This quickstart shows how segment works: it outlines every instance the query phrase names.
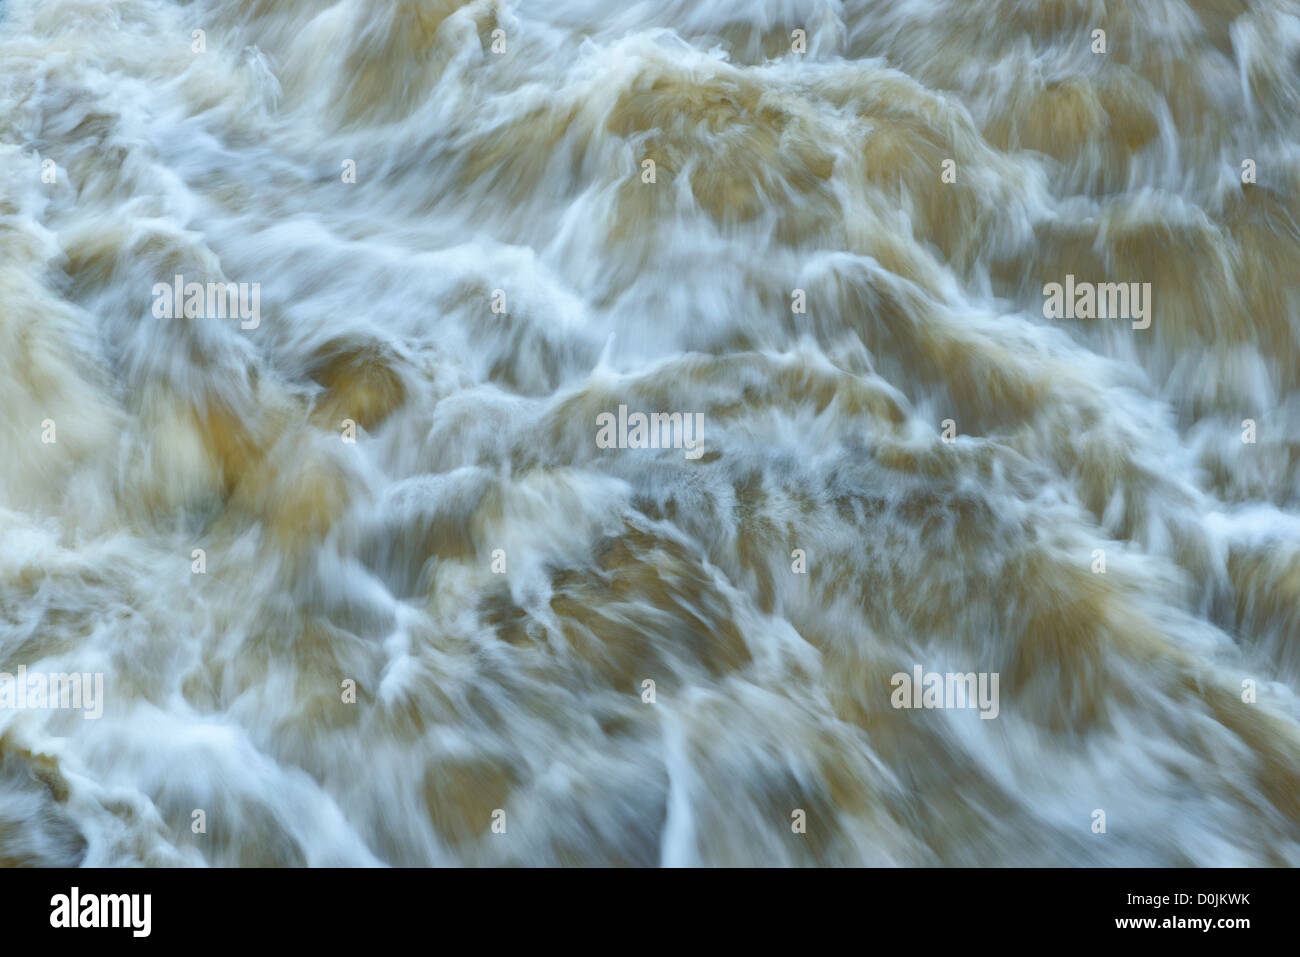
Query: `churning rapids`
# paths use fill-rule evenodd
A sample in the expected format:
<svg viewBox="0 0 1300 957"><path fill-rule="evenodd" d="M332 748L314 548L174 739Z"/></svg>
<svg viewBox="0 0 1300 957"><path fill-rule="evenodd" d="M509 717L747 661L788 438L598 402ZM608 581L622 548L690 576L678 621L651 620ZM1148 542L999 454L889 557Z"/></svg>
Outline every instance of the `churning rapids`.
<svg viewBox="0 0 1300 957"><path fill-rule="evenodd" d="M3 0L0 30L0 864L505 864L1300 865L1300 8L1288 0L472 0ZM1149 321L1045 308L1046 287L1131 286ZM969 674L979 702L930 695L929 675ZM637 415L690 427L649 443ZM68 703L68 674L94 702Z"/></svg>

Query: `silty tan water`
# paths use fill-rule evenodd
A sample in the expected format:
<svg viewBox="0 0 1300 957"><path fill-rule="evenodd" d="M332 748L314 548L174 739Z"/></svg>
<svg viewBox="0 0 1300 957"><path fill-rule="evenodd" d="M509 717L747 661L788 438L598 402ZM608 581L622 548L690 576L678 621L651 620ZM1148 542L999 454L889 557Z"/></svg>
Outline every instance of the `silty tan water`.
<svg viewBox="0 0 1300 957"><path fill-rule="evenodd" d="M4 0L0 19L0 863L54 865L754 865L1294 865L1300 862L1300 136L1300 6L1288 0L743 0L443 2L436 0ZM27 695L71 674L102 680L102 715ZM952 674L996 698L954 701Z"/></svg>

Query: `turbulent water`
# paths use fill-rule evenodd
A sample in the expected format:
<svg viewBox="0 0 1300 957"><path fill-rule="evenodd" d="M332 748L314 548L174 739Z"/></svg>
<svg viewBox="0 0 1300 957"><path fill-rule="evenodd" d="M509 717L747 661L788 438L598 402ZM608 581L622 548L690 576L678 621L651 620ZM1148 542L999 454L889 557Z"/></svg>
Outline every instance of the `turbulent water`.
<svg viewBox="0 0 1300 957"><path fill-rule="evenodd" d="M6 0L0 17L0 863L24 865L1295 865L1300 857L1300 4L1283 0L518 0ZM1051 284L1149 283L1149 317L1068 318L1047 307ZM927 674L972 674L993 701L929 700L906 682ZM679 413L680 430L648 449L635 413ZM239 288L228 312L189 298L189 282ZM82 703L38 690L71 673L84 678Z"/></svg>

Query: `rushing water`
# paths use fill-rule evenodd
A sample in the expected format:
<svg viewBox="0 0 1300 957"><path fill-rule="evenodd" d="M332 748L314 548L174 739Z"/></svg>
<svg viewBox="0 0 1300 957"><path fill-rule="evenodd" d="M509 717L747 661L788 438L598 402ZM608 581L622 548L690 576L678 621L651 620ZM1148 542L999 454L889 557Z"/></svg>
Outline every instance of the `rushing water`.
<svg viewBox="0 0 1300 957"><path fill-rule="evenodd" d="M0 670L16 677L0 688L0 864L394 864L1300 864L1300 6L1288 0L518 0L49 0L0 3ZM1130 315L1072 319L1048 307L1045 286L1133 282ZM930 707L897 683L915 670L976 676L982 707ZM637 413L679 413L658 448L638 448ZM81 709L32 697L69 673L85 676ZM186 284L229 283L240 291L223 313Z"/></svg>

